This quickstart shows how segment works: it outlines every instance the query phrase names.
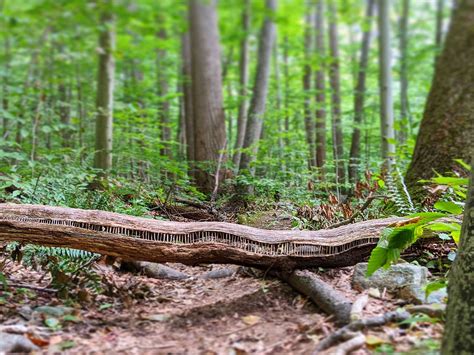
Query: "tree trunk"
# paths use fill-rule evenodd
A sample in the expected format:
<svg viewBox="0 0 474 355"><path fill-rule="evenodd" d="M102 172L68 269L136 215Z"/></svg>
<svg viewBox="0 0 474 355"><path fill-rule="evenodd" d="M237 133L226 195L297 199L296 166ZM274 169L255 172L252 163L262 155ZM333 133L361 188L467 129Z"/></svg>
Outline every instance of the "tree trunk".
<svg viewBox="0 0 474 355"><path fill-rule="evenodd" d="M449 273L448 296L448 303L447 307L446 320L441 353L446 355L457 354L474 354L474 278L474 164L471 164L471 178L468 197L465 207L461 237L457 255ZM470 22L472 24L472 16Z"/></svg>
<svg viewBox="0 0 474 355"><path fill-rule="evenodd" d="M226 139L225 120L222 99L222 85L219 40L216 11L214 1L190 0L189 16L190 24L192 86L194 129L195 161L205 163L217 163L220 151L224 148ZM199 166L196 172L196 184L203 192L212 192L214 180L208 167Z"/></svg>
<svg viewBox="0 0 474 355"><path fill-rule="evenodd" d="M94 168L101 169L104 173L112 168L113 119L113 100L114 86L115 64L114 58L115 40L114 20L112 14L105 10L101 15L101 31L99 37L99 65L97 87L97 101L96 106L97 110L96 125L96 138L95 147Z"/></svg>
<svg viewBox="0 0 474 355"><path fill-rule="evenodd" d="M287 34L284 38L283 55L283 61L284 67L283 65L284 75L284 137L285 145L287 148L290 144L289 138L290 126L289 108L290 96L290 91L289 84L290 80L289 75L289 44L288 37Z"/></svg>
<svg viewBox="0 0 474 355"><path fill-rule="evenodd" d="M366 15L366 21L363 34L359 66L358 71L357 82L354 95L354 125L351 144L349 166L349 179L351 183L357 183L359 176L358 172L360 164L360 147L361 133L360 126L363 122L366 87L366 82L371 35L372 16L373 16L375 5L375 0L369 0L367 4Z"/></svg>
<svg viewBox="0 0 474 355"><path fill-rule="evenodd" d="M70 97L68 88L65 83L63 78L59 79L58 92L58 100L59 98L58 107L60 120L62 125L63 125L62 130L62 143L63 147L69 147L72 145L71 136L71 122Z"/></svg>
<svg viewBox="0 0 474 355"><path fill-rule="evenodd" d="M445 0L437 0L436 17L436 25L435 40L435 44L437 52L435 56L435 65L438 58L438 54L441 49L442 45L443 35L443 26L444 28L443 20L444 4Z"/></svg>
<svg viewBox="0 0 474 355"><path fill-rule="evenodd" d="M10 45L10 39L8 35L6 35L4 45L4 71L2 79L2 108L4 112L8 112L9 108L9 82L11 54ZM2 136L6 139L8 136L8 118L3 114L2 127Z"/></svg>
<svg viewBox="0 0 474 355"><path fill-rule="evenodd" d="M309 153L309 157L308 164L309 168L316 166L315 147L315 123L311 111L311 85L312 73L311 69L312 43L312 35L314 24L314 14L311 6L307 3L305 20L304 49L305 61L303 79L303 93L304 97L303 99L306 140L308 145Z"/></svg>
<svg viewBox="0 0 474 355"><path fill-rule="evenodd" d="M334 161L336 168L336 183L337 185L345 183L344 153L343 141L343 137L341 117L341 105L340 82L339 49L337 23L337 11L335 2L331 1L328 3L329 17L329 41L331 58L329 74L332 93L331 94L332 138L333 136L333 151Z"/></svg>
<svg viewBox="0 0 474 355"><path fill-rule="evenodd" d="M316 7L315 30L315 50L318 57L318 66L315 75L316 101L316 140L316 165L320 171L321 177L324 177L324 167L326 159L326 97L325 92L326 88L325 81L325 67L324 63L325 59L324 24L324 4L323 0L318 0Z"/></svg>
<svg viewBox="0 0 474 355"><path fill-rule="evenodd" d="M414 199L422 198L425 190L417 182L422 179L428 179L435 175L435 172L442 174L449 173L455 165L454 159L462 159L469 162L473 153L474 141L473 105L474 89L474 67L472 58L474 58L474 36L472 31L474 20L474 0L464 0L459 3L458 8L454 13L450 28L446 38L444 48L438 60L432 85L426 104L423 118L420 127L412 160L406 176L406 182Z"/></svg>
<svg viewBox="0 0 474 355"><path fill-rule="evenodd" d="M398 141L402 145L406 142L407 134L411 131L412 121L409 109L408 86L409 85L408 78L408 67L407 63L408 59L408 24L410 4L410 0L403 0L402 10L402 14L400 18L400 34L399 32L400 40L400 114L399 137Z"/></svg>
<svg viewBox="0 0 474 355"><path fill-rule="evenodd" d="M161 144L160 155L165 156L171 159L172 157L170 146L171 137L170 118L169 120L170 110L169 111L170 105L168 97L167 99L168 91L168 79L166 74L167 66L167 53L165 43L167 39L167 34L165 29L161 28L158 32L157 36L159 40L160 46L157 52L157 56L158 98L158 117L161 135Z"/></svg>
<svg viewBox="0 0 474 355"><path fill-rule="evenodd" d="M239 98L240 102L238 114L237 129L237 136L235 144L235 151L233 159L233 162L237 170L239 168L241 156L241 149L243 145L247 122L247 91L249 72L249 46L250 16L250 0L244 0L244 8L242 14L242 28L244 32L240 45L239 72L240 70L239 89Z"/></svg>
<svg viewBox="0 0 474 355"><path fill-rule="evenodd" d="M256 158L258 147L257 145L262 132L263 120L263 116L265 113L265 106L267 95L272 49L276 31L272 16L276 9L276 0L266 0L266 7L268 14L265 18L260 37L259 46L257 68L252 99L249 109L248 118L243 148L247 149L247 152L242 153L240 165L240 170L248 170L253 173L251 164ZM251 152L248 151L250 148Z"/></svg>
<svg viewBox="0 0 474 355"><path fill-rule="evenodd" d="M378 0L378 6L379 14L378 19L379 41L379 78L380 100L381 134L381 146L382 158L386 167L389 168L394 158L395 150L395 146L394 142L395 138L394 126L393 103L392 84L391 61L392 60L390 34L390 25L389 10L390 0Z"/></svg>
<svg viewBox="0 0 474 355"><path fill-rule="evenodd" d="M185 127L186 137L186 144L187 158L189 162L193 162L195 159L194 128L193 101L192 102L191 67L192 67L191 56L190 38L189 31L182 36L181 52L182 50L182 67L183 81L182 88L183 86L184 106ZM193 169L191 166L191 176L193 173Z"/></svg>

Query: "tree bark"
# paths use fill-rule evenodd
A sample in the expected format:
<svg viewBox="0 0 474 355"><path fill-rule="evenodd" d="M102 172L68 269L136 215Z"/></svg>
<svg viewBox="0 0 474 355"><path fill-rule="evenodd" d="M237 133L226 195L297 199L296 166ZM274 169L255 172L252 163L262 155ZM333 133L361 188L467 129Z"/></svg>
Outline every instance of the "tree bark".
<svg viewBox="0 0 474 355"><path fill-rule="evenodd" d="M459 3L458 8L454 13L450 28L446 38L444 48L437 62L432 86L428 97L420 127L412 160L406 176L406 183L414 199L421 199L426 192L418 182L419 180L432 178L436 173L443 174L451 172L455 164L454 159L462 159L469 162L473 153L474 145L474 125L473 121L474 103L474 60L474 38L472 22L474 24L474 0L464 0Z"/></svg>
<svg viewBox="0 0 474 355"><path fill-rule="evenodd" d="M270 72L270 68L272 48L274 42L276 29L272 18L268 14L264 21L260 37L258 55L257 69L253 92L252 100L249 108L248 119L243 147L248 151L242 153L240 165L240 170L249 170L253 175L253 171L251 164L256 158L258 150L258 142L262 133L263 119L265 112L265 107L267 95ZM266 9L270 15L274 13L276 9L276 0L266 0Z"/></svg>
<svg viewBox="0 0 474 355"><path fill-rule="evenodd" d="M226 139L225 121L222 98L222 85L219 40L216 11L214 1L190 0L189 15L190 24L192 88L194 125L194 155L195 161L204 164L216 164L220 153L224 146ZM199 189L205 192L212 192L214 181L211 172L215 166L200 166L196 170L196 183Z"/></svg>
<svg viewBox="0 0 474 355"><path fill-rule="evenodd" d="M441 49L442 45L443 35L444 20L443 16L444 8L444 4L445 0L437 0L436 17L436 25L435 40L435 44L437 52L435 56L435 65L438 58L438 54Z"/></svg>
<svg viewBox="0 0 474 355"><path fill-rule="evenodd" d="M2 108L4 112L8 112L9 108L9 84L10 66L11 58L10 39L7 33L4 42L4 73L2 79ZM8 119L5 114L2 117L2 136L6 139L8 136Z"/></svg>
<svg viewBox="0 0 474 355"><path fill-rule="evenodd" d="M316 165L320 172L320 176L324 178L324 167L326 160L326 97L325 92L326 88L325 81L325 60L324 23L324 0L318 0L316 7L315 30L315 50L318 57L318 66L315 74L316 102L316 135L315 139L316 143Z"/></svg>
<svg viewBox="0 0 474 355"><path fill-rule="evenodd" d="M181 51L182 53L182 67L183 81L184 109L186 140L187 160L192 163L195 159L195 153L194 134L195 136L194 123L193 107L191 77L192 73L191 69L192 65L191 58L190 35L189 32L182 35ZM192 168L191 166L191 175L193 175Z"/></svg>
<svg viewBox="0 0 474 355"><path fill-rule="evenodd" d="M167 40L167 34L165 29L161 28L158 32L157 36L160 44L157 53L157 70L158 84L157 82L158 90L158 117L161 135L160 137L161 143L160 155L165 156L171 159L172 157L172 153L170 147L171 136L170 119L169 117L170 113L170 103L167 97L168 93L168 81L169 79L166 74L167 66L167 53L164 42Z"/></svg>
<svg viewBox="0 0 474 355"><path fill-rule="evenodd" d="M392 81L391 64L392 56L391 52L390 29L389 6L391 1L387 0L378 0L378 8L379 14L378 19L379 41L379 78L380 100L381 134L381 151L385 166L389 168L394 158L395 150L395 146L394 141L395 137L393 107Z"/></svg>
<svg viewBox="0 0 474 355"><path fill-rule="evenodd" d="M399 32L400 40L400 119L398 139L399 142L402 146L406 141L407 136L411 129L412 121L409 109L408 86L409 86L408 77L408 67L407 63L408 59L408 25L410 5L410 0L403 0L402 7L402 14L400 18L400 28Z"/></svg>
<svg viewBox="0 0 474 355"><path fill-rule="evenodd" d="M360 149L361 131L360 126L362 123L364 116L364 111L366 88L366 81L369 55L370 47L372 18L375 6L375 0L369 0L367 4L365 25L362 40L360 59L357 78L357 82L354 95L354 125L351 144L349 166L349 179L351 183L356 183L359 178L359 167L361 163L360 158L361 154Z"/></svg>
<svg viewBox="0 0 474 355"><path fill-rule="evenodd" d="M94 168L102 170L105 173L112 168L113 121L113 104L115 65L114 55L115 43L115 38L114 19L112 14L105 9L100 20L102 27L99 37L99 65L97 85L97 100L96 105L97 109L96 126L96 134ZM107 2L106 6L111 4Z"/></svg>
<svg viewBox="0 0 474 355"><path fill-rule="evenodd" d="M457 255L449 273L448 296L448 303L447 307L446 320L441 353L446 355L457 354L470 354L474 353L474 311L474 223L474 155L471 165L471 176L468 197L465 207L461 237Z"/></svg>
<svg viewBox="0 0 474 355"><path fill-rule="evenodd" d="M344 152L341 116L341 103L340 82L339 47L338 40L337 17L337 11L335 3L332 1L328 3L329 17L329 42L331 58L329 72L331 91L331 108L332 126L333 148L333 155L336 168L336 185L345 184Z"/></svg>
<svg viewBox="0 0 474 355"><path fill-rule="evenodd" d="M303 94L304 96L303 101L304 109L305 131L309 154L308 164L309 168L316 166L315 147L315 122L312 115L311 108L311 81L312 77L311 60L313 44L312 35L314 24L314 15L311 4L307 4L306 9L304 39L304 53L305 59L303 79Z"/></svg>
<svg viewBox="0 0 474 355"><path fill-rule="evenodd" d="M250 16L250 0L243 0L244 2L242 16L242 29L244 32L241 40L240 47L239 69L240 73L239 84L239 96L240 101L238 113L237 128L237 136L235 144L235 151L233 159L233 162L237 170L239 168L241 156L241 149L243 145L247 122L247 112L248 102L247 98L248 90L247 90L249 74L249 46Z"/></svg>

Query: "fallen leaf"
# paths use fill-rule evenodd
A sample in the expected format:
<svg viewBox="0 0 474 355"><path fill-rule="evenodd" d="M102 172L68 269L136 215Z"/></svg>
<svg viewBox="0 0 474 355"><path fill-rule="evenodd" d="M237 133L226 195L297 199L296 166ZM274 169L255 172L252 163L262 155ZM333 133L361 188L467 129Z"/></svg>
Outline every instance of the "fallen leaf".
<svg viewBox="0 0 474 355"><path fill-rule="evenodd" d="M242 321L246 324L249 325L253 325L257 324L260 320L260 317L258 316L253 315L250 315L242 317Z"/></svg>
<svg viewBox="0 0 474 355"><path fill-rule="evenodd" d="M377 346L385 343L387 342L383 339L375 335L370 334L366 336L366 344L370 346Z"/></svg>

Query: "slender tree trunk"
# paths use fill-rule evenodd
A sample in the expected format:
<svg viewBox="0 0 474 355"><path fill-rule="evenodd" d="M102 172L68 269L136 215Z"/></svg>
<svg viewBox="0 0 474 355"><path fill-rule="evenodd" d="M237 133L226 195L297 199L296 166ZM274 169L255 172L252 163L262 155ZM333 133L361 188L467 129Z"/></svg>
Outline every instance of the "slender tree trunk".
<svg viewBox="0 0 474 355"><path fill-rule="evenodd" d="M284 148L283 139L283 132L284 134L283 123L281 118L282 106L282 100L281 85L280 72L278 46L278 42L277 35L275 35L275 41L273 47L273 66L276 90L276 98L275 98L277 118L278 136L278 157L281 161L282 169L285 170L286 165L284 161L282 156Z"/></svg>
<svg viewBox="0 0 474 355"><path fill-rule="evenodd" d="M400 40L400 82L400 119L399 143L403 145L406 141L407 135L410 131L412 126L412 121L409 109L408 86L409 85L408 78L408 67L407 63L408 59L408 24L410 5L410 0L403 0L402 5L402 14L400 18L400 34L399 32Z"/></svg>
<svg viewBox="0 0 474 355"><path fill-rule="evenodd" d="M370 50L371 32L372 18L375 6L375 0L370 0L367 2L366 17L363 35L357 79L357 82L354 95L354 125L351 144L349 166L349 179L351 183L356 183L359 178L358 170L361 163L360 158L360 151L361 131L360 126L364 118L364 111L366 88L366 82L369 54Z"/></svg>
<svg viewBox="0 0 474 355"><path fill-rule="evenodd" d="M461 237L456 258L449 272L448 297L448 301L445 326L441 354L445 355L466 354L474 354L474 278L474 163L474 155L471 165L471 177L467 200L465 206Z"/></svg>
<svg viewBox="0 0 474 355"><path fill-rule="evenodd" d="M389 10L390 0L378 0L378 6L379 14L378 19L379 41L379 77L380 99L381 133L381 146L382 158L385 162L385 166L389 168L394 158L395 150L395 146L394 142L395 138L394 125L393 102L392 85L391 60L392 60L390 34L390 27Z"/></svg>
<svg viewBox="0 0 474 355"><path fill-rule="evenodd" d="M96 107L97 111L96 122L96 132L94 168L102 170L104 173L112 168L113 119L113 101L114 87L115 65L114 55L115 41L114 19L112 14L104 10L100 20L102 27L99 37L99 47L100 51L99 58L99 66L97 84L97 98Z"/></svg>
<svg viewBox="0 0 474 355"><path fill-rule="evenodd" d="M444 19L443 14L444 10L444 6L445 0L437 0L436 17L436 22L435 43L437 53L435 56L435 66L438 56L438 54L442 47L443 35Z"/></svg>
<svg viewBox="0 0 474 355"><path fill-rule="evenodd" d="M194 123L193 107L191 77L192 73L191 68L192 67L191 56L190 38L189 31L182 36L181 52L182 50L182 66L183 84L182 84L184 100L184 110L186 138L186 144L187 158L189 162L193 162L195 159L195 153L194 134L195 136ZM193 175L193 168L191 167L191 175Z"/></svg>
<svg viewBox="0 0 474 355"><path fill-rule="evenodd" d="M169 79L166 74L167 66L167 52L163 43L167 40L166 30L162 27L158 32L157 36L160 42L160 47L157 52L157 56L158 98L159 101L158 106L158 117L161 135L161 143L162 147L160 151L160 154L171 159L172 157L170 146L171 136L170 120L169 117L170 113L169 107L170 109L169 99L167 98L168 92L168 81Z"/></svg>
<svg viewBox="0 0 474 355"><path fill-rule="evenodd" d="M324 180L324 167L326 160L326 101L325 66L325 60L326 52L324 38L325 38L324 27L324 0L318 0L316 7L315 30L315 50L318 57L318 67L315 74L316 102L316 152L316 165L320 171L320 175Z"/></svg>
<svg viewBox="0 0 474 355"><path fill-rule="evenodd" d="M4 71L2 79L2 108L4 112L8 112L9 108L9 83L10 67L11 57L10 42L10 38L7 33L4 42ZM8 136L8 118L4 115L2 118L2 136L6 139Z"/></svg>
<svg viewBox="0 0 474 355"><path fill-rule="evenodd" d="M249 46L250 16L250 0L244 0L244 6L242 16L242 28L244 32L240 45L239 72L240 70L239 89L239 98L240 102L238 114L237 127L237 136L235 144L235 151L233 159L233 162L237 170L239 168L241 156L241 149L243 145L247 121L247 110L248 104L247 96L248 92L247 91L249 72Z"/></svg>
<svg viewBox="0 0 474 355"><path fill-rule="evenodd" d="M190 20L191 52L192 63L191 67L192 77L192 93L193 101L195 161L205 163L218 163L220 152L225 147L226 137L225 120L222 99L222 85L219 40L216 11L214 1L190 0L190 9L189 16ZM200 167L196 172L196 182L201 191L212 192L215 179L211 176L215 172L214 167L209 168Z"/></svg>
<svg viewBox="0 0 474 355"><path fill-rule="evenodd" d="M341 103L340 82L339 49L337 23L337 10L335 6L335 2L332 1L328 3L329 17L329 39L331 59L329 74L332 93L331 94L331 108L332 124L333 150L334 162L336 166L336 185L345 184L344 152L342 127L341 116Z"/></svg>
<svg viewBox="0 0 474 355"><path fill-rule="evenodd" d="M289 42L287 34L284 38L283 57L284 68L283 66L284 74L284 120L285 136L285 146L288 147L290 146L289 134L290 130L290 119L289 112L290 92L289 81L290 83L289 72Z"/></svg>
<svg viewBox="0 0 474 355"><path fill-rule="evenodd" d="M271 54L275 36L276 28L272 16L276 9L276 0L266 0L267 15L264 22L260 37L258 55L257 69L253 92L252 100L249 108L247 125L243 148L248 150L242 154L240 165L240 170L249 170L253 175L253 171L251 164L256 158L258 150L258 142L262 133L263 119L265 112L265 105L267 96L268 84L270 73Z"/></svg>
<svg viewBox="0 0 474 355"><path fill-rule="evenodd" d="M469 162L473 154L474 146L473 100L474 94L474 67L472 58L474 58L474 37L472 33L474 18L474 0L461 0L455 12L445 41L444 48L437 62L434 77L421 123L411 164L406 175L406 182L414 199L421 199L427 193L417 181L432 178L436 173L443 174L451 172L455 165L454 159L462 159Z"/></svg>
<svg viewBox="0 0 474 355"><path fill-rule="evenodd" d="M311 64L311 58L313 50L313 45L312 34L314 26L314 15L311 4L307 4L305 20L305 33L304 37L305 59L303 79L304 111L306 139L309 151L309 157L308 164L309 168L316 166L315 147L315 122L311 110L311 81L312 77Z"/></svg>
<svg viewBox="0 0 474 355"><path fill-rule="evenodd" d="M58 101L59 111L59 115L61 124L63 125L61 133L62 137L62 143L63 147L70 147L72 143L71 140L71 127L70 102L70 98L68 94L68 89L65 82L63 78L59 78L58 95L59 103Z"/></svg>

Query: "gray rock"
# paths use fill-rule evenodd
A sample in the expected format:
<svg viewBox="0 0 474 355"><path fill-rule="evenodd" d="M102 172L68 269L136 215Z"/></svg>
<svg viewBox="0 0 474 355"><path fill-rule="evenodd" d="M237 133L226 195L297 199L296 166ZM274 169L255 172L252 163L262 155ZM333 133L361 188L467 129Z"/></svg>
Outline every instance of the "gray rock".
<svg viewBox="0 0 474 355"><path fill-rule="evenodd" d="M423 301L424 303L431 304L444 303L447 298L448 294L447 292L447 288L443 288L438 290L437 290L430 293L428 297L424 300Z"/></svg>
<svg viewBox="0 0 474 355"><path fill-rule="evenodd" d="M425 292L423 288L427 284L428 269L425 267L409 264L408 263L392 265L389 269L379 269L369 278L366 277L367 267L367 263L360 263L355 266L352 281L352 288L362 290L372 288L377 288L381 291L385 289L396 296L408 301L416 303L423 303L425 300Z"/></svg>
<svg viewBox="0 0 474 355"><path fill-rule="evenodd" d="M27 353L39 350L39 348L35 345L28 339L22 335L6 333L0 332L0 353Z"/></svg>
<svg viewBox="0 0 474 355"><path fill-rule="evenodd" d="M39 306L34 309L35 314L36 313L41 313L49 316L56 317L61 317L68 314L72 314L74 312L74 308L63 306Z"/></svg>

